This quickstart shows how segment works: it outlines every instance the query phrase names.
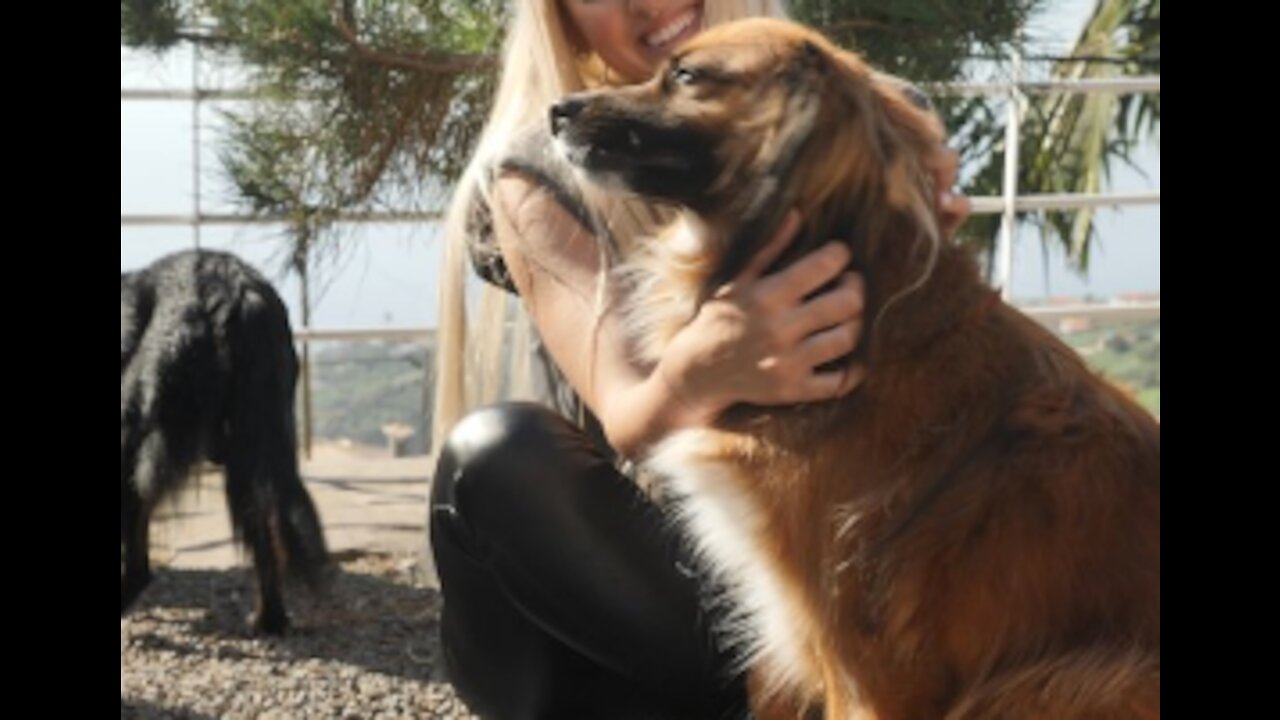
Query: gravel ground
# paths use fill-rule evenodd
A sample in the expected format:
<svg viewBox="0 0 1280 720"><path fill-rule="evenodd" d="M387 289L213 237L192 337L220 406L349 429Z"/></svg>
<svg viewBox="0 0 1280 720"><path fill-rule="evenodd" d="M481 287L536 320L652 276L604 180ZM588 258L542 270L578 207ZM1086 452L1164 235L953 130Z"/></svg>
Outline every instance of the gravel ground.
<svg viewBox="0 0 1280 720"><path fill-rule="evenodd" d="M218 571L158 568L155 579L121 623L121 718L473 718L441 677L435 644L439 596L424 583L414 558L351 552L338 556L340 569L326 598L314 602L297 589L285 595L295 624L290 634L280 639L251 637L245 619L251 605L251 577L246 567Z"/></svg>

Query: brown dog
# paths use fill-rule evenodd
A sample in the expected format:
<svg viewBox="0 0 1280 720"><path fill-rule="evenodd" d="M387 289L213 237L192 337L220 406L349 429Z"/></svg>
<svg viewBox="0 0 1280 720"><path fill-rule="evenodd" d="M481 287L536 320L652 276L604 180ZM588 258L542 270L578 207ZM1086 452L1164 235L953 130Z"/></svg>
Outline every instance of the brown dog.
<svg viewBox="0 0 1280 720"><path fill-rule="evenodd" d="M711 564L729 584L751 677L756 717L878 718L888 720L1158 717L1160 650L1160 431L1152 417L1088 370L1073 350L998 298L983 282L971 255L938 239L927 160L943 138L937 119L911 102L902 87L809 30L780 21L754 20L713 28L691 41L646 85L569 97L552 110L553 132L571 160L592 176L688 209L674 229L627 261L637 353L651 362L714 289L740 272L794 206L807 221L801 237L779 263L785 264L832 238L847 238L866 281L866 326L858 358L868 366L867 381L846 399L786 408L733 407L714 428L679 432L657 447L645 462L682 495L682 514Z"/></svg>

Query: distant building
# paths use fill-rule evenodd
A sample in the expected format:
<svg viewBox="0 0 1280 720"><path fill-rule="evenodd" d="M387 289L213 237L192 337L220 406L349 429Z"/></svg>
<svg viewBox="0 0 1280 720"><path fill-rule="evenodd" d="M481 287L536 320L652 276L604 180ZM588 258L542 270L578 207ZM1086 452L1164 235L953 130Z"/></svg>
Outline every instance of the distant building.
<svg viewBox="0 0 1280 720"><path fill-rule="evenodd" d="M1157 303L1160 301L1160 292L1128 292L1117 294L1111 298L1111 304L1134 304Z"/></svg>
<svg viewBox="0 0 1280 720"><path fill-rule="evenodd" d="M1086 332L1092 330L1094 326L1091 318L1083 316L1069 316L1058 319L1057 328L1057 332L1061 335L1069 335L1077 333Z"/></svg>

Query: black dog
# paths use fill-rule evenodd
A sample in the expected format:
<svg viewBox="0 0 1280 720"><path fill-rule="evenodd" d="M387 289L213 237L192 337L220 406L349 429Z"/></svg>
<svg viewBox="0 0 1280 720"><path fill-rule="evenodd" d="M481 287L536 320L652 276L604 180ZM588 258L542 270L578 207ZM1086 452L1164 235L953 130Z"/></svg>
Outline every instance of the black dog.
<svg viewBox="0 0 1280 720"><path fill-rule="evenodd" d="M298 473L294 405L298 367L287 310L268 281L241 260L220 252L186 251L170 255L141 270L121 275L121 615L149 584L148 524L157 502L180 489L198 461L208 460L225 466L227 501L235 536L252 555L258 582L252 628L268 634L281 634L289 623L280 591L284 574L302 577L315 590L321 586L329 560L319 518Z"/></svg>

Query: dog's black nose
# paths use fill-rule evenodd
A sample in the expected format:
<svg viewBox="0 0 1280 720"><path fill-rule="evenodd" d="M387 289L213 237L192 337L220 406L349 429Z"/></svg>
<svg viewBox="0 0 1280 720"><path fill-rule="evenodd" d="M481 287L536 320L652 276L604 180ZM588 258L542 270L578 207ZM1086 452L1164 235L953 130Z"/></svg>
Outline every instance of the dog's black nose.
<svg viewBox="0 0 1280 720"><path fill-rule="evenodd" d="M585 101L572 97L568 97L552 105L550 112L551 131L553 135L558 135L574 117L581 113L586 105Z"/></svg>

